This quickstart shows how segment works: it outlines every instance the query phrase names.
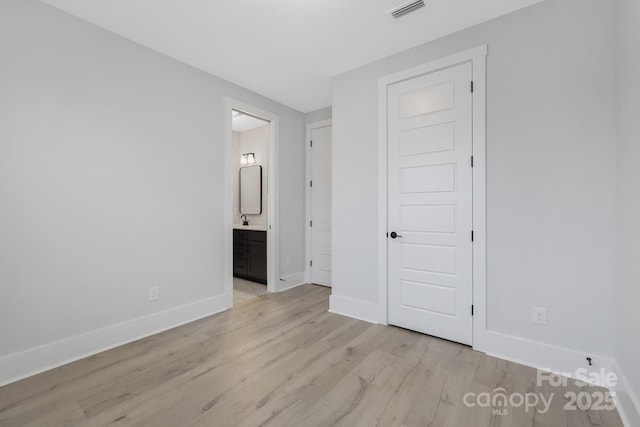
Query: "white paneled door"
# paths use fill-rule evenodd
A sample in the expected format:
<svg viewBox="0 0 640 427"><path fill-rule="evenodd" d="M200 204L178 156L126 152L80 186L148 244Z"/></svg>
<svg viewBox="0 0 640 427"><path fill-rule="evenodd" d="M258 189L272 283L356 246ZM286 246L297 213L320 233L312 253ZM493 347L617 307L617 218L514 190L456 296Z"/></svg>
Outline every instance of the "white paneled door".
<svg viewBox="0 0 640 427"><path fill-rule="evenodd" d="M311 134L311 217L311 255L310 278L312 283L331 286L332 228L332 192L331 188L332 182L331 178L332 144L332 128L331 125L312 129Z"/></svg>
<svg viewBox="0 0 640 427"><path fill-rule="evenodd" d="M388 238L389 323L409 329L469 345L472 343L472 91L472 67L470 62L417 77L389 86L388 99Z"/></svg>

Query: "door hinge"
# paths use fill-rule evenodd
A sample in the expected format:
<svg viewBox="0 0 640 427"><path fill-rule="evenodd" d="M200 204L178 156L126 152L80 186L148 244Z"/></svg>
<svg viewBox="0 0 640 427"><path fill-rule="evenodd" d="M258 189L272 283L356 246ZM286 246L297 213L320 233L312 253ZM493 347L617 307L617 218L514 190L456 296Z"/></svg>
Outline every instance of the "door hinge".
<svg viewBox="0 0 640 427"><path fill-rule="evenodd" d="M471 234L471 240L473 243L474 239L474 232L472 229Z"/></svg>
<svg viewBox="0 0 640 427"><path fill-rule="evenodd" d="M310 267L312 267L312 260L310 260Z"/></svg>
<svg viewBox="0 0 640 427"><path fill-rule="evenodd" d="M471 314L473 317L474 313L474 305L471 305Z"/></svg>
<svg viewBox="0 0 640 427"><path fill-rule="evenodd" d="M470 83L470 88L472 94L474 91L474 83L472 80Z"/></svg>
<svg viewBox="0 0 640 427"><path fill-rule="evenodd" d="M472 169L474 166L474 157L472 154L470 162Z"/></svg>
<svg viewBox="0 0 640 427"><path fill-rule="evenodd" d="M312 187L312 181L310 181L310 187Z"/></svg>

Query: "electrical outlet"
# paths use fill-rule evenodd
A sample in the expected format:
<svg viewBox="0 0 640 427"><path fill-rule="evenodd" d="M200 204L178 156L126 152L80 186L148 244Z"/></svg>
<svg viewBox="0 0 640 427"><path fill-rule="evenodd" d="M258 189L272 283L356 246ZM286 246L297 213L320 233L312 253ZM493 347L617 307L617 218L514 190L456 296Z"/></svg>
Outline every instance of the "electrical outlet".
<svg viewBox="0 0 640 427"><path fill-rule="evenodd" d="M534 324L538 324L546 326L547 324L547 312L546 308L534 307L533 306L532 315L533 316L532 320Z"/></svg>
<svg viewBox="0 0 640 427"><path fill-rule="evenodd" d="M159 299L159 290L157 286L149 288L149 301L154 301Z"/></svg>

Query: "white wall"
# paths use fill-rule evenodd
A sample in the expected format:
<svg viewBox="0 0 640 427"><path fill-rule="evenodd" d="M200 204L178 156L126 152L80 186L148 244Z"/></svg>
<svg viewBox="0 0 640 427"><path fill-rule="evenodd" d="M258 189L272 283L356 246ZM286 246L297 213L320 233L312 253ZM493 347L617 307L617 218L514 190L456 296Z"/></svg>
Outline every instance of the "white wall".
<svg viewBox="0 0 640 427"><path fill-rule="evenodd" d="M0 384L33 371L225 308L223 274L224 228L224 98L228 96L280 116L280 259L292 259L291 271L303 272L304 234L304 117L301 113L140 46L34 0L3 0L0 4L0 256ZM148 302L148 287L160 286L160 301Z"/></svg>
<svg viewBox="0 0 640 427"><path fill-rule="evenodd" d="M237 131L232 131L232 197L233 219L233 223L237 225L240 221L239 204L239 176L240 160L242 153L241 148L240 137L241 133Z"/></svg>
<svg viewBox="0 0 640 427"><path fill-rule="evenodd" d="M640 296L640 199L640 133L638 122L640 115L640 27L640 3L635 0L617 0L617 95L618 155L618 229L616 317L616 357L619 368L625 379L636 406L634 421L628 425L640 425L640 363L638 362L640 353L640 336L637 329L640 324L640 311L638 307ZM629 406L628 417L634 411Z"/></svg>
<svg viewBox="0 0 640 427"><path fill-rule="evenodd" d="M319 121L331 119L332 115L332 107L327 107L325 108L309 112L305 114L305 123L309 124L310 123L318 122Z"/></svg>
<svg viewBox="0 0 640 427"><path fill-rule="evenodd" d="M487 183L488 329L523 342L543 343L578 352L578 363L584 363L584 354L612 356L616 159L614 106L614 4L605 0L550 0L337 76L333 82L334 187L333 240L334 255L332 296L346 304L339 310L370 308L382 313L387 309L379 305L377 268L370 268L377 262L378 153L377 81L379 77L487 43L489 51L487 62ZM548 308L548 327L542 327L531 323L533 305ZM509 348L493 349L509 357Z"/></svg>
<svg viewBox="0 0 640 427"><path fill-rule="evenodd" d="M242 165L240 163L240 158L243 153L254 153L257 164L262 165L262 214L256 215L247 215L247 219L251 225L267 226L268 222L267 217L268 195L268 172L269 168L268 161L268 149L269 127L267 125L241 132L233 131L233 180L233 196L234 224L242 224L242 221L239 209L239 170Z"/></svg>

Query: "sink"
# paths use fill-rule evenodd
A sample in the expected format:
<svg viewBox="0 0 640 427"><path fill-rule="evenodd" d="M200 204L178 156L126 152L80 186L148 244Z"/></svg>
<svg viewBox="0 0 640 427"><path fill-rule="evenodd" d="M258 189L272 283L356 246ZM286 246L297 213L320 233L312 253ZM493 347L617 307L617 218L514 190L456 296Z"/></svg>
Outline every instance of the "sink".
<svg viewBox="0 0 640 427"><path fill-rule="evenodd" d="M267 226L265 225L247 225L245 226L241 224L234 224L233 227L234 229L241 230L263 231L267 231Z"/></svg>

